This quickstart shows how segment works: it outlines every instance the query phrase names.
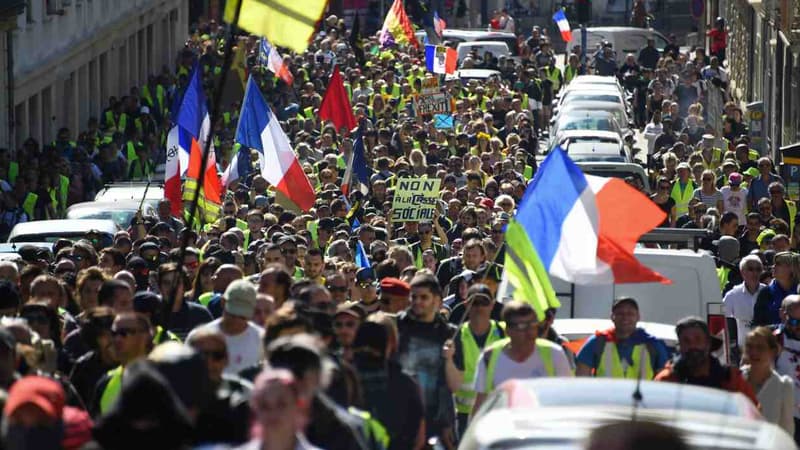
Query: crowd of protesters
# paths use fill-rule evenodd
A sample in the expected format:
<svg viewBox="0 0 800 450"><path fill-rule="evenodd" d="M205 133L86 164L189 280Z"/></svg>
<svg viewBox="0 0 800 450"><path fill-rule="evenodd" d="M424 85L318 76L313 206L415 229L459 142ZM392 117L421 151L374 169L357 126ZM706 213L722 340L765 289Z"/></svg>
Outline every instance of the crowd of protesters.
<svg viewBox="0 0 800 450"><path fill-rule="evenodd" d="M210 443L243 448L420 449L434 439L452 449L477 409L504 379L534 376L627 376L606 365L606 346L613 344L629 369L655 379L711 386L746 393L768 418L792 432L800 410L785 401L798 395L796 351L800 351L800 308L795 209L770 159L751 149L741 110L731 99L722 55L708 57L702 48L683 54L674 41L661 52L650 44L618 66L612 46L604 42L581 68L576 47L560 70L546 33L535 27L522 45L522 59L471 54L463 66L499 69L501 75L477 84L447 77L441 85L454 99L454 128L438 129L431 117L413 116L413 101L426 75L423 51L410 47L380 49L374 37L363 39L364 58L361 62L341 18L326 17L307 52L283 57L295 80L290 86L260 65L257 37L239 36L236 43L246 53L246 71L257 81L290 140L318 196L312 211L298 212L282 206L252 160L251 174L230 187L218 221L194 231L172 214L169 200L161 200L154 217L140 215L105 248L91 240L59 240L50 251L22 245L18 260L0 262L0 386L6 392L2 433L5 448L180 448ZM739 319L747 364L741 369L721 365L711 354L716 342L703 321L691 317L676 324L681 352L673 359L665 345L635 326L640 319L636 299L618 299L611 310L615 328L590 340L575 355L552 327L555 310L539 318L528 303L495 300L503 271L504 231L537 168L538 141L546 131L554 94L581 72L618 76L622 86L634 95L635 120L651 144L644 150L654 201L668 214L663 226L710 230L703 246L717 257L727 313ZM224 28L213 22L199 25L178 55L176 69L151 76L146 85L109 100L107 109L82 130L61 129L52 144L28 140L16 151L0 150L1 223L4 236L19 222L62 217L67 205L88 200L106 183L149 177L165 159L165 143L173 109L196 63L202 72L209 99L223 75ZM340 69L364 140L365 157L373 172L368 194L341 195L342 180L354 135L322 122L317 114L332 67ZM391 223L394 181L402 176L439 177L443 183L434 221ZM213 130L220 173L232 156L239 103L230 102ZM646 346L649 358L631 362L637 346ZM363 247L370 264L357 266L355 254Z"/></svg>

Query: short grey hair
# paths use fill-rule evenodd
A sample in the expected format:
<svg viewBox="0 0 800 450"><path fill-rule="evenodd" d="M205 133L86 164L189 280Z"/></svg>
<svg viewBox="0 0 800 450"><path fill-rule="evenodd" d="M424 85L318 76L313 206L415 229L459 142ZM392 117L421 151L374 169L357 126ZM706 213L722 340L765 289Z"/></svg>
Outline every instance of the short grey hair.
<svg viewBox="0 0 800 450"><path fill-rule="evenodd" d="M763 263L759 257L755 255L748 255L746 256L740 260L739 264L739 268L740 272L743 271L747 263L757 263L763 272Z"/></svg>

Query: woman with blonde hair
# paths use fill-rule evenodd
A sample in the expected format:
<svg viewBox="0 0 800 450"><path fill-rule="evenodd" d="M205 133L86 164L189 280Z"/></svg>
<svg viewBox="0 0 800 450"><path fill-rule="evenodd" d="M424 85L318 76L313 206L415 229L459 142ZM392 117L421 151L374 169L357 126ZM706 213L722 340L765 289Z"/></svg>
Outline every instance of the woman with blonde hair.
<svg viewBox="0 0 800 450"><path fill-rule="evenodd" d="M794 385L790 377L781 375L775 370L774 363L780 351L778 339L768 327L758 327L747 334L744 350L747 364L742 367L742 375L752 387L757 396L763 417L768 421L778 425L792 436L795 428L794 417Z"/></svg>

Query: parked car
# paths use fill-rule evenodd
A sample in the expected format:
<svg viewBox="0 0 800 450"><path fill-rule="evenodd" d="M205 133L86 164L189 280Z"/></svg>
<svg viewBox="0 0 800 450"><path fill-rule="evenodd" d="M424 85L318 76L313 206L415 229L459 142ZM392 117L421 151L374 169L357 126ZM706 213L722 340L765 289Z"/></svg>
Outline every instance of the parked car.
<svg viewBox="0 0 800 450"><path fill-rule="evenodd" d="M517 37L514 33L502 31L488 31L484 29L448 29L443 30L442 41L458 44L464 42L489 41L500 41L505 42L512 56L519 56L519 49ZM421 44L424 40L426 35L426 31L419 31L414 34Z"/></svg>
<svg viewBox="0 0 800 450"><path fill-rule="evenodd" d="M457 45L457 57L458 65L460 66L465 58L471 53L474 52L479 60L483 61L484 57L487 52L491 54L493 57L498 58L501 56L510 56L510 51L506 43L501 41L476 41L472 42L464 42Z"/></svg>
<svg viewBox="0 0 800 450"><path fill-rule="evenodd" d="M644 193L649 195L651 191L649 180L644 168L640 164L634 163L606 162L599 161L597 162L587 161L575 162L585 174L606 177L611 177L625 179L632 177L639 180L643 187Z"/></svg>
<svg viewBox="0 0 800 450"><path fill-rule="evenodd" d="M621 138L625 137L620 126L612 113L604 111L594 110L571 110L566 113L551 121L549 135L551 139L547 147L553 146L552 139L562 131L575 130L608 131L618 133Z"/></svg>
<svg viewBox="0 0 800 450"><path fill-rule="evenodd" d="M611 113L617 121L622 131L623 136L632 136L633 132L634 124L628 111L625 107L616 102L591 101L585 100L578 101L576 100L562 106L556 111L554 111L554 115L551 120L551 124L557 122L563 114L576 111L580 112L593 111L603 111Z"/></svg>
<svg viewBox="0 0 800 450"><path fill-rule="evenodd" d="M461 80L462 84L467 84L467 82L474 79L484 83L490 77L501 77L501 72L491 69L461 69L456 71L456 73L452 75L447 75L446 79L457 79Z"/></svg>
<svg viewBox="0 0 800 450"><path fill-rule="evenodd" d="M94 200L106 202L127 201L141 201L142 197L145 197L145 202L152 206L153 208L157 208L158 202L164 198L163 182L151 182L148 187L148 182L121 182L107 185L97 193Z"/></svg>
<svg viewBox="0 0 800 450"><path fill-rule="evenodd" d="M127 229L130 225L132 219L139 208L139 202L134 200L120 200L118 201L98 201L78 203L70 206L66 212L66 219L108 219L114 221L120 229ZM143 216L156 216L156 208L146 201L142 205L142 210Z"/></svg>
<svg viewBox="0 0 800 450"><path fill-rule="evenodd" d="M576 162L602 161L628 163L634 163L633 156L618 133L606 131L578 130L564 130L553 138L553 145L549 148L548 153L559 148L567 153L572 160Z"/></svg>
<svg viewBox="0 0 800 450"><path fill-rule="evenodd" d="M755 408L742 394L683 384L643 381L641 386L642 402L633 402L636 380L616 380L548 378L538 378L553 385L552 394L542 394L514 384L527 384L533 380L509 381L489 397L473 419L461 440L458 450L509 449L532 450L581 450L593 429L613 423L626 422L655 422L675 429L691 448L697 450L780 450L796 448L792 437L778 426L760 419ZM574 401L572 406L543 406L539 403L546 398L552 399L555 405ZM515 403L520 406L503 407ZM707 410L723 410L719 413Z"/></svg>
<svg viewBox="0 0 800 450"><path fill-rule="evenodd" d="M114 235L119 229L112 220L88 219L63 219L59 220L47 220L26 222L15 225L10 234L7 243L38 242L44 242L53 243L62 238L73 240L85 238L98 243L94 247L101 248L112 245Z"/></svg>

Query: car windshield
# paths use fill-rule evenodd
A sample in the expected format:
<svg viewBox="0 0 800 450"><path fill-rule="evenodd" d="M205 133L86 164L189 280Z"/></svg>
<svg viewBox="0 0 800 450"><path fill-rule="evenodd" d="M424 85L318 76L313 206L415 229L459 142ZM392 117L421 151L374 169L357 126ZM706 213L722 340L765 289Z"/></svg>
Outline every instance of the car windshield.
<svg viewBox="0 0 800 450"><path fill-rule="evenodd" d="M54 231L51 233L29 234L13 236L10 240L10 242L43 242L54 243L60 239L66 239L76 241L80 239L87 238L86 232L60 232ZM102 248L110 246L113 242L113 235L103 233L99 236L97 248Z"/></svg>
<svg viewBox="0 0 800 450"><path fill-rule="evenodd" d="M130 225L132 219L136 212L135 210L104 210L97 208L87 208L89 207L68 212L68 219L102 219L111 220L121 228L124 229Z"/></svg>
<svg viewBox="0 0 800 450"><path fill-rule="evenodd" d="M612 93L599 93L577 92L573 91L566 94L563 101L565 103L573 101L594 101L613 102L617 103L620 102L620 97Z"/></svg>
<svg viewBox="0 0 800 450"><path fill-rule="evenodd" d="M596 161L619 162L625 162L624 156L620 154L620 148L618 144L614 142L592 141L576 140L578 141L570 141L566 146L567 153L574 162L585 161ZM564 148L564 143L561 147Z"/></svg>
<svg viewBox="0 0 800 450"><path fill-rule="evenodd" d="M582 130L605 131L621 133L616 121L612 116L604 114L605 115L591 116L587 115L581 116L568 116L561 119L557 122L557 127L558 131L571 130Z"/></svg>
<svg viewBox="0 0 800 450"><path fill-rule="evenodd" d="M624 112L620 107L605 108L605 107L601 109L599 106L595 106L583 104L579 105L571 106L569 108L559 113L565 115L571 112L580 111L578 112L584 113L588 110L589 111L600 111L609 113L613 115L617 122L620 127L625 127L627 123Z"/></svg>

